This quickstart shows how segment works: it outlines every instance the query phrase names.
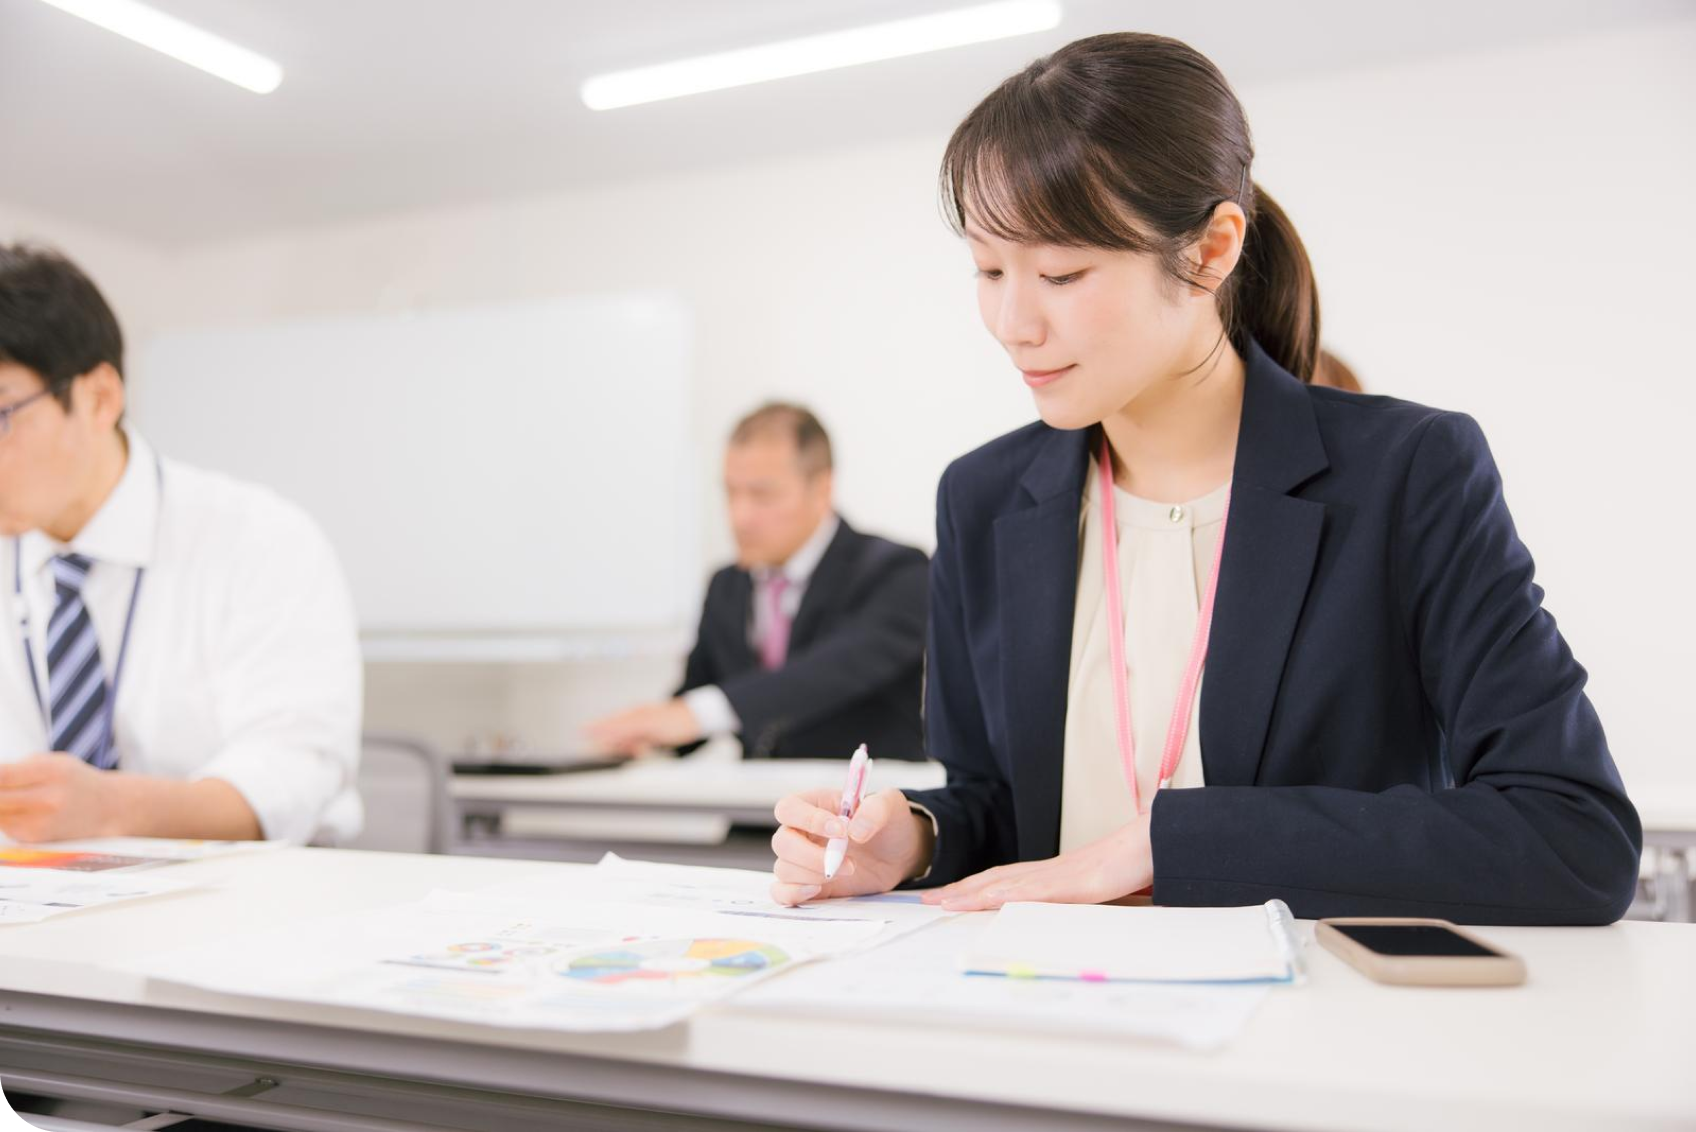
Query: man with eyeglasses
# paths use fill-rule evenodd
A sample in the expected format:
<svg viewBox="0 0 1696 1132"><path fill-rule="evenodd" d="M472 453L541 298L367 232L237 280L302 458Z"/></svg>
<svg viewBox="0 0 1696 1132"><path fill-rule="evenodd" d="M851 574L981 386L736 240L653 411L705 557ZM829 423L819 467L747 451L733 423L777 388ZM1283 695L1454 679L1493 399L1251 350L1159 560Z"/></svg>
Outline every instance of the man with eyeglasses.
<svg viewBox="0 0 1696 1132"><path fill-rule="evenodd" d="M318 527L303 511L263 488L162 458L124 421L123 336L99 289L73 263L51 250L0 243L0 843L135 836L337 842L357 833L362 817L354 782L359 742L362 672L351 598L334 553Z"/></svg>

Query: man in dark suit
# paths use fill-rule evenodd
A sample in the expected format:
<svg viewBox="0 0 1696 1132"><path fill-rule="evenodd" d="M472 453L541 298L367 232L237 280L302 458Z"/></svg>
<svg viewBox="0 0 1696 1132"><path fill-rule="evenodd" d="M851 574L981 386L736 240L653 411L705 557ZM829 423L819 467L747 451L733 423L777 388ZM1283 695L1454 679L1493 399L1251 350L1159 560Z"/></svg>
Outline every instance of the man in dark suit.
<svg viewBox="0 0 1696 1132"><path fill-rule="evenodd" d="M590 735L602 749L631 754L665 746L688 750L716 734L737 734L747 757L846 757L863 742L877 758L922 759L921 695L928 565L924 552L857 531L836 514L833 503L833 464L829 436L812 412L791 404L768 404L742 420L732 434L725 461L725 485L739 560L715 574L708 587L696 644L688 659L683 685L674 699L628 710L590 725Z"/></svg>

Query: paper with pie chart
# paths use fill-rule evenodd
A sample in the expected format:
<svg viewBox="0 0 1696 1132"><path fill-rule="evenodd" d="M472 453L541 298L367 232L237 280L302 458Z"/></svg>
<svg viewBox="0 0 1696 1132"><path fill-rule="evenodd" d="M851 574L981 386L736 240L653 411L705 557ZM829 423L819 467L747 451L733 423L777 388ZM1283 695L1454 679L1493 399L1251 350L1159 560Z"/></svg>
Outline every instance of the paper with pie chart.
<svg viewBox="0 0 1696 1132"><path fill-rule="evenodd" d="M566 978L606 986L676 980L707 991L719 979L745 980L750 976L777 970L792 961L788 953L772 944L743 939L698 938L682 940L634 941L571 957L556 970Z"/></svg>
<svg viewBox="0 0 1696 1132"><path fill-rule="evenodd" d="M629 993L711 998L731 983L752 982L752 977L776 972L799 958L774 943L742 938L671 938L649 939L631 937L586 951L541 943L479 940L454 943L441 950L388 961L397 965L470 973L515 973L545 978L551 976L573 983L620 990Z"/></svg>
<svg viewBox="0 0 1696 1132"><path fill-rule="evenodd" d="M775 915L751 917L741 912L606 901L597 889L586 889L577 899L555 889L545 901L439 892L414 905L335 916L305 924L284 939L253 936L136 961L129 966L157 979L223 993L343 1006L506 1027L575 1031L648 1030L681 1021L696 1010L810 959L854 950L886 929L878 920Z"/></svg>

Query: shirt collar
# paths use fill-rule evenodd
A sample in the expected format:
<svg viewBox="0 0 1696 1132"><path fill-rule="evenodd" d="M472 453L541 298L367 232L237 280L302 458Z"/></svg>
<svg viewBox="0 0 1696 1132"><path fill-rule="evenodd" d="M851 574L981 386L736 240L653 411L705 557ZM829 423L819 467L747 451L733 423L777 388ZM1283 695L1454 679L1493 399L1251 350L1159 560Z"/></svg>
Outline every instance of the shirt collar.
<svg viewBox="0 0 1696 1132"><path fill-rule="evenodd" d="M25 574L32 574L42 569L50 558L67 553L81 554L97 562L138 569L149 566L155 552L161 489L156 456L149 443L132 431L125 431L128 447L126 467L119 481L98 510L67 545L38 530L23 535L22 546Z"/></svg>
<svg viewBox="0 0 1696 1132"><path fill-rule="evenodd" d="M777 570L767 568L755 571L755 579L763 583L780 572L791 586L805 586L840 528L840 518L833 511L819 525L815 531L801 547Z"/></svg>

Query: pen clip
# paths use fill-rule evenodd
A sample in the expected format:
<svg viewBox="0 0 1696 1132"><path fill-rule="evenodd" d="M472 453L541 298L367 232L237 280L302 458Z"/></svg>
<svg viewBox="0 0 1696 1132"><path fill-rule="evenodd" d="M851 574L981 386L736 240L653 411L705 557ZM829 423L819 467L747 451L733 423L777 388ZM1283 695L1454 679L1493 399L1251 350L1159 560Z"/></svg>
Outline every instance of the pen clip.
<svg viewBox="0 0 1696 1132"><path fill-rule="evenodd" d="M840 802L839 811L843 817L851 817L856 812L863 798L865 784L869 771L870 761L866 746L862 744L855 752L851 759L847 780Z"/></svg>

